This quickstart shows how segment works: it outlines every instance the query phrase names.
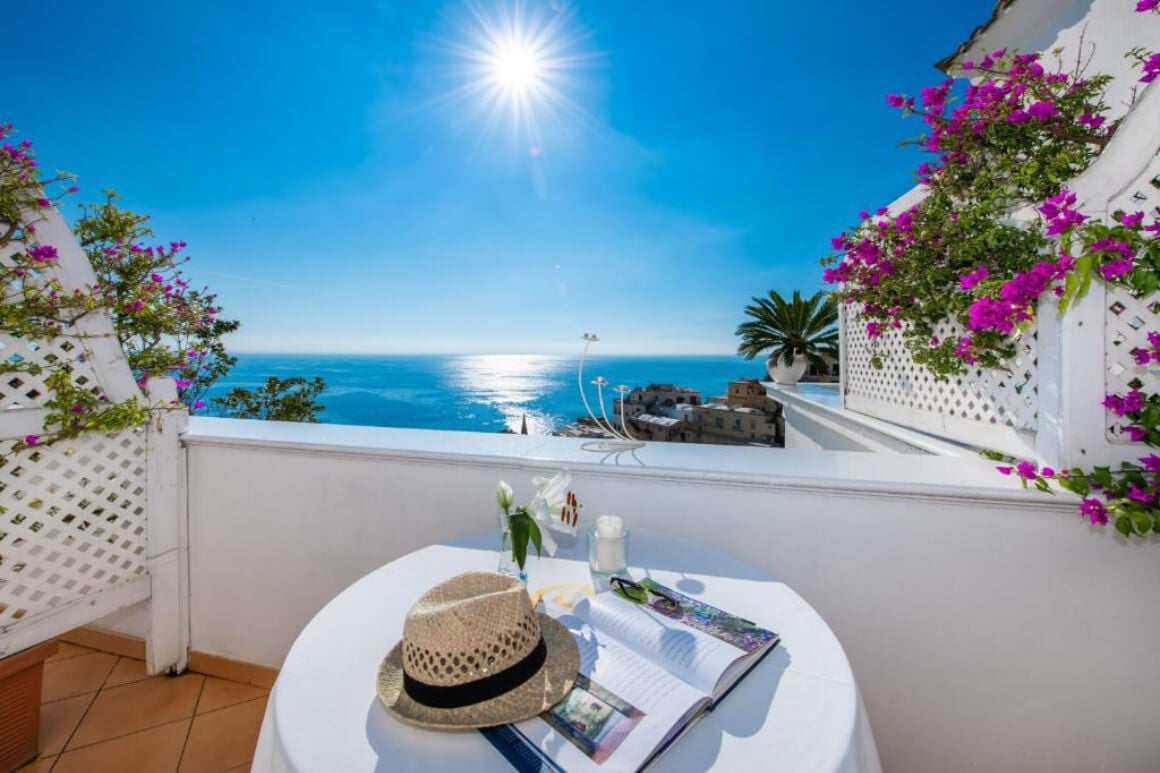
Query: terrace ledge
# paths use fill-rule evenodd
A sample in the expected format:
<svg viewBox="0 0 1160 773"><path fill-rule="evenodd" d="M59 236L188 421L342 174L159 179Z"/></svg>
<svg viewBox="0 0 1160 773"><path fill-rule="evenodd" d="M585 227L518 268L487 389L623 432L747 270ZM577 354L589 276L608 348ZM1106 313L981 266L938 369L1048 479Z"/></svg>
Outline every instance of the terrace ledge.
<svg viewBox="0 0 1160 773"><path fill-rule="evenodd" d="M802 384L787 386L769 382L761 382L770 397L788 407L796 408L817 420L836 425L839 431L858 436L866 444L888 453L927 454L965 458L978 458L978 452L965 446L842 407L838 384Z"/></svg>
<svg viewBox="0 0 1160 773"><path fill-rule="evenodd" d="M525 469L534 472L565 466L584 476L634 477L662 481L813 491L830 495L878 495L893 498L943 499L954 502L1013 503L1026 508L1074 513L1075 501L1071 494L1052 496L1022 489L1016 482L998 475L992 463L976 458L834 451L795 450L680 443L651 443L632 453L608 454L583 450L585 440L576 438L265 421L192 417L182 442L189 448L219 448L404 461L419 463Z"/></svg>

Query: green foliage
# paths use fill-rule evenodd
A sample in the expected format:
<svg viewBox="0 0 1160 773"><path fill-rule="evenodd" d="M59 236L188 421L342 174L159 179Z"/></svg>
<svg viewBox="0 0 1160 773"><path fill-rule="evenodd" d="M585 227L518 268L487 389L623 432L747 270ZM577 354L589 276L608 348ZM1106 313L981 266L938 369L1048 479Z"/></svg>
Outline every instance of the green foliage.
<svg viewBox="0 0 1160 773"><path fill-rule="evenodd" d="M512 552L513 558L521 571L525 568L527 556L529 541L534 545L538 557L542 552L542 534L538 523L525 508L520 507L507 516L512 539Z"/></svg>
<svg viewBox="0 0 1160 773"><path fill-rule="evenodd" d="M211 400L214 406L233 418L318 423L318 413L326 409L315 400L327 388L324 380L317 376L309 380L303 377L283 379L271 376L266 379L265 385L254 390L237 387L233 388L223 397Z"/></svg>
<svg viewBox="0 0 1160 773"><path fill-rule="evenodd" d="M970 324L969 310L979 295L998 295L1004 281L1035 268L1053 245L1028 207L1058 193L1066 182L1084 170L1110 140L1111 132L1101 115L1108 109L1102 98L1110 76L1046 71L1033 58L1005 53L971 66L981 81L969 87L961 103L950 95L950 81L923 90L921 107L913 99L891 98L906 116L920 116L929 131L912 141L931 155L915 172L927 195L904 212L863 213L859 224L833 241L837 252L822 259L829 282L843 285L834 295L842 302L858 303L871 340L891 329L899 331L913 360L941 378L964 373L968 366L998 368L1015 353L1020 331L996 331ZM965 354L962 340L937 335L938 328L949 318L972 330ZM968 293L959 285L962 278L981 269L991 276ZM1072 279L1071 298L1081 295L1090 281L1091 268Z"/></svg>
<svg viewBox="0 0 1160 773"><path fill-rule="evenodd" d="M116 192L107 191L104 203L85 207L74 230L98 277L97 289L113 316L114 325L132 370L141 380L154 375L169 375L177 380L180 400L196 412L206 391L237 362L226 350L224 336L239 329L239 321L221 318L216 295L205 289L191 289L180 267L190 259L181 253L184 243L178 242L157 246L146 244L154 235L148 217L118 207Z"/></svg>
<svg viewBox="0 0 1160 773"><path fill-rule="evenodd" d="M820 291L804 300L799 291L794 291L792 299L788 301L776 290L770 290L767 298L754 297L744 312L750 319L737 327L735 334L741 338L737 351L749 360L768 351L770 360L791 364L796 355L805 356L822 373L828 373L828 365L824 357L837 358L839 334L837 326L838 312L836 302L826 293Z"/></svg>
<svg viewBox="0 0 1160 773"><path fill-rule="evenodd" d="M42 345L66 337L60 349L71 353L65 357L52 352L37 358L6 357L0 364L0 375L25 373L43 379L48 393L42 401L47 412L40 434L30 434L12 445L12 453L73 437L90 430L113 432L142 424L148 417L148 409L134 399L115 404L93 389L92 382L76 373L88 354L83 334L77 324L84 316L104 307L104 298L89 289L65 290L58 277L58 246L44 242L40 228L46 220L45 214L65 195L76 191L75 186L53 194L53 186L72 179L70 175L42 176L30 142L26 141L0 144L0 250L7 255L0 268L0 328L9 336ZM12 134L11 125L0 125L0 140Z"/></svg>

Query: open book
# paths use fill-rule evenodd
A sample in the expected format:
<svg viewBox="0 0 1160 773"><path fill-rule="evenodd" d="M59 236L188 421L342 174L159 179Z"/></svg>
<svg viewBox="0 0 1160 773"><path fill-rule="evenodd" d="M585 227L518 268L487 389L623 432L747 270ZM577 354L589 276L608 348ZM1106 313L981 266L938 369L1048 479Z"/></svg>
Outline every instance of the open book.
<svg viewBox="0 0 1160 773"><path fill-rule="evenodd" d="M650 590L647 604L635 603L610 592L583 599L573 610L547 610L572 632L579 646L581 666L576 684L566 697L545 714L517 724L485 731L485 736L520 770L611 771L637 771L648 765L688 729L705 711L709 710L779 641L776 633L646 579L639 583Z"/></svg>

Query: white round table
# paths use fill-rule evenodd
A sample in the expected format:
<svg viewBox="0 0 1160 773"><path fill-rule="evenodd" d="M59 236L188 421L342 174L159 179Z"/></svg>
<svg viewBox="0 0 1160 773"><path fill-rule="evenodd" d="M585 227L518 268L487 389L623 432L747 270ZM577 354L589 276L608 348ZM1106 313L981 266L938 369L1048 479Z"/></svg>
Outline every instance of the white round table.
<svg viewBox="0 0 1160 773"><path fill-rule="evenodd" d="M723 701L650 767L650 771L755 770L879 773L881 769L870 729L849 664L838 641L819 615L791 589L727 554L701 544L655 532L633 530L630 559L634 578L648 577L779 632L782 641ZM375 692L376 672L385 653L400 639L405 613L426 589L464 570L496 570L498 535L490 532L419 550L390 563L357 581L326 605L304 629L289 652L269 700L251 770L267 773L355 773L363 771L510 771L507 761L477 732L422 731L396 720L380 705ZM556 584L590 583L583 537L575 545L562 544L555 558L529 558L529 587L532 591Z"/></svg>

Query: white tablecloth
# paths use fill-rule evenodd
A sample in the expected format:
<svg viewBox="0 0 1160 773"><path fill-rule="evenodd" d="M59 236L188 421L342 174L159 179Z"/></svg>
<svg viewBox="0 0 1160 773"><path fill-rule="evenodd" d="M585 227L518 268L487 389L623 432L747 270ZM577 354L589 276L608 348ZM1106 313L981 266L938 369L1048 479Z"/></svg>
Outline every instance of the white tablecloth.
<svg viewBox="0 0 1160 773"><path fill-rule="evenodd" d="M758 622L780 633L781 644L710 713L649 769L658 771L749 770L879 773L881 769L871 731L847 660L836 638L818 614L791 589L727 554L690 541L638 530L633 533L630 558L633 577L649 576L680 591ZM469 536L457 545L435 545L405 556L362 578L330 602L305 628L292 647L270 697L252 769L264 773L353 773L365 771L509 771L506 760L477 732L450 733L418 730L391 717L376 699L375 676L384 654L400 639L405 612L426 589L464 570L496 570L495 534ZM551 585L590 582L583 539L576 546L563 546L555 558L529 559L529 588L534 591Z"/></svg>

